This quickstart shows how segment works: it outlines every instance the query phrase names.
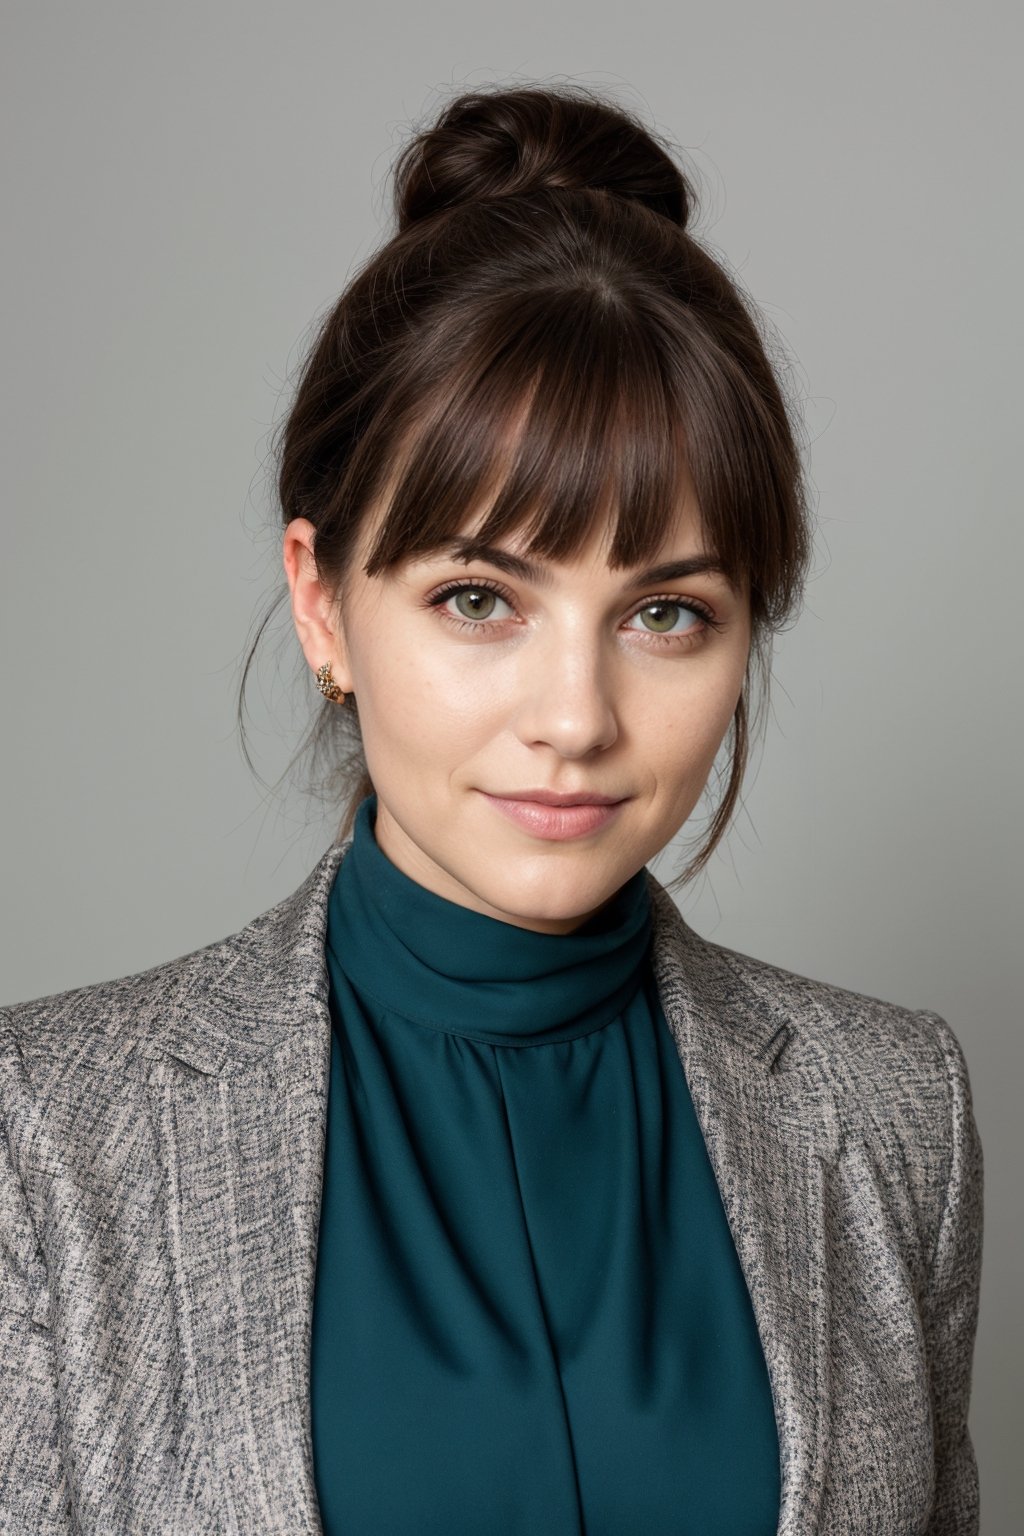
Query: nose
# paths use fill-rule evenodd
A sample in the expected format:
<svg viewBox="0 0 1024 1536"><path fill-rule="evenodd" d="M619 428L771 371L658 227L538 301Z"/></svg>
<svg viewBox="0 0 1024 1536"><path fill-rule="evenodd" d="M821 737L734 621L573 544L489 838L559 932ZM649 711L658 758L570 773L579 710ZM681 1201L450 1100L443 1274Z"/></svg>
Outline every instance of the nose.
<svg viewBox="0 0 1024 1536"><path fill-rule="evenodd" d="M537 647L532 655L523 657L524 666L515 725L517 736L528 746L548 745L565 758L581 758L611 745L617 738L619 729L614 697L614 680L609 660L594 641L570 641L563 636L559 644Z"/></svg>

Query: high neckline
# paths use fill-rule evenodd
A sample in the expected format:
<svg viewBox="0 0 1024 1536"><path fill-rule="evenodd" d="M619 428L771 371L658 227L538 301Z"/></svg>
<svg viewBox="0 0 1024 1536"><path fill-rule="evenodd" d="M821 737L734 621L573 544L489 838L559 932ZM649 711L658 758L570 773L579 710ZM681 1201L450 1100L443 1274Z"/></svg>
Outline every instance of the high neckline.
<svg viewBox="0 0 1024 1536"><path fill-rule="evenodd" d="M570 934L541 933L474 910L428 889L396 866L376 842L377 795L373 793L360 802L354 821L352 842L338 868L328 903L327 954L353 985L387 1011L432 1028L485 1041L526 1045L571 1039L603 1026L619 1015L642 984L653 929L645 867L627 880L597 914Z"/></svg>

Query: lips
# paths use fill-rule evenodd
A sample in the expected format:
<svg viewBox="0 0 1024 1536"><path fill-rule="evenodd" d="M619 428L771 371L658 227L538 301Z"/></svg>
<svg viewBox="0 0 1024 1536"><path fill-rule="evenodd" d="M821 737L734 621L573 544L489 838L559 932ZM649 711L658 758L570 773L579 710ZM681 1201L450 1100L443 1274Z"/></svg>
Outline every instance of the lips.
<svg viewBox="0 0 1024 1536"><path fill-rule="evenodd" d="M505 817L533 836L549 841L560 841L589 835L600 830L617 817L626 800L584 803L550 804L545 801L525 798L521 795L505 797L486 794L488 801Z"/></svg>
<svg viewBox="0 0 1024 1536"><path fill-rule="evenodd" d="M609 805L619 803L627 797L588 791L560 792L543 789L529 789L495 793L494 798L544 804L552 806L593 805Z"/></svg>

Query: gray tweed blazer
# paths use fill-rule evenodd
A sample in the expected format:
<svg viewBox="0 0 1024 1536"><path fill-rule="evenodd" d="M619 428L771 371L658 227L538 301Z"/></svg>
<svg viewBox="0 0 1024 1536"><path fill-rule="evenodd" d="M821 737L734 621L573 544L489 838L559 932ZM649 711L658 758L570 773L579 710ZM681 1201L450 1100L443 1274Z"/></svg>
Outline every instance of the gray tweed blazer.
<svg viewBox="0 0 1024 1536"><path fill-rule="evenodd" d="M330 1022L324 950L328 890L349 842L333 843L295 892L228 938L141 972L0 1009L0 1532L292 1536L321 1532L311 1457L309 1352L330 1055ZM649 870L654 910L654 962L661 1002L680 1054L753 1302L773 1389L781 1449L781 1536L964 1536L978 1531L977 1469L967 1424L982 1237L982 1157L963 1052L944 1019L806 978L700 938Z"/></svg>

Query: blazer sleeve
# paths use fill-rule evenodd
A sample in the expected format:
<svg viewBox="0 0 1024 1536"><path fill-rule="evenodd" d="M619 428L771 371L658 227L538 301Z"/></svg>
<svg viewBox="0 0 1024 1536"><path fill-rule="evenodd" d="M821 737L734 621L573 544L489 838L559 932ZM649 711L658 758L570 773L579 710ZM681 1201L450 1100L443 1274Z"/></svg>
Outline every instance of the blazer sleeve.
<svg viewBox="0 0 1024 1536"><path fill-rule="evenodd" d="M948 1171L922 1316L931 1390L936 1465L934 1503L925 1536L976 1536L979 1530L979 1484L976 1458L968 1427L973 1356L979 1305L983 1222L983 1163L981 1143L973 1111L971 1088L963 1052L949 1024L937 1014L925 1014L935 1028L944 1059L948 1086Z"/></svg>
<svg viewBox="0 0 1024 1536"><path fill-rule="evenodd" d="M4 1015L0 1013L0 1534L14 1536L66 1536L74 1530L61 1452L55 1349L49 1325L49 1289L45 1264L20 1170L19 1152L30 1120L31 1090L14 1033Z"/></svg>

